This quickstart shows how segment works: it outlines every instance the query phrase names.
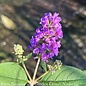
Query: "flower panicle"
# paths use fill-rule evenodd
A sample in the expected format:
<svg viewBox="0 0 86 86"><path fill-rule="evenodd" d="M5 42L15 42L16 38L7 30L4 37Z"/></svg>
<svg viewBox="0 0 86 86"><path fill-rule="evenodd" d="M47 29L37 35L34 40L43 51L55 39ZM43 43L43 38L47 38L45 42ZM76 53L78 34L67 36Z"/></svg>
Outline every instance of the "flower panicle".
<svg viewBox="0 0 86 86"><path fill-rule="evenodd" d="M23 57L24 50L23 49L21 45L19 44L14 44L14 47L13 47L15 55L19 56L17 57L19 58Z"/></svg>
<svg viewBox="0 0 86 86"><path fill-rule="evenodd" d="M41 60L44 61L48 62L48 59L53 59L51 58L55 55L58 56L59 50L57 50L61 47L60 40L63 36L62 27L60 23L61 19L61 17L59 17L59 14L55 12L54 14L53 14L49 12L50 13L45 13L44 17L41 18L40 25L41 25L38 29L37 27L35 34L34 32L34 37L33 35L30 41L30 45L29 48L32 52L33 50L33 53L38 55L39 57L40 55Z"/></svg>

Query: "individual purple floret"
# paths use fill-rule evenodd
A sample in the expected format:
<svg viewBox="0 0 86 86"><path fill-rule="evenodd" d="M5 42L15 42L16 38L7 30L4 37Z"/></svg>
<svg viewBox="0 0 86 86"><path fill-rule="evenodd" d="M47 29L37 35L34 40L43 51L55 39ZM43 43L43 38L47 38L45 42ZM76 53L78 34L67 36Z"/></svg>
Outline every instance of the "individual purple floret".
<svg viewBox="0 0 86 86"><path fill-rule="evenodd" d="M40 22L41 26L38 28L37 28L35 33L33 37L32 35L32 39L30 40L30 44L29 48L32 52L33 50L33 53L38 55L39 57L40 55L41 60L44 61L48 62L48 59L53 59L51 58L55 55L58 56L59 50L58 52L58 48L60 48L61 44L60 45L60 40L63 36L63 33L61 27L62 29L61 23L60 25L61 18L60 18L58 13L55 12L52 16L52 13L48 12L50 13L45 13L44 17L42 17Z"/></svg>

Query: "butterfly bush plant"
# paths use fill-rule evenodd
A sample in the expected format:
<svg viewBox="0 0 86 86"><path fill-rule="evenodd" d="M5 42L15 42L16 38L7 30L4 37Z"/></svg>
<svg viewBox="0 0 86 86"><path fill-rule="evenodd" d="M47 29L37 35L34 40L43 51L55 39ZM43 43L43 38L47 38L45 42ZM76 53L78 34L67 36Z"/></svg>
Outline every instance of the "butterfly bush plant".
<svg viewBox="0 0 86 86"><path fill-rule="evenodd" d="M38 84L44 86L86 86L86 72L85 72L74 67L68 66L63 66L60 60L56 60L53 64L48 64L50 60L49 59L53 60L54 55L55 56L58 56L59 50L60 46L61 48L61 43L60 39L63 38L63 34L61 22L61 17L59 17L59 13L53 13L53 14L49 12L50 13L45 13L45 14L41 19L39 25L40 23L40 27L36 29L36 31L32 37L30 41L30 46L29 44L28 49L32 52L26 56L24 56L24 51L21 45L19 44L14 44L14 52L17 57L17 63L13 62L9 62L3 63L0 64L0 86L24 86L28 83L31 86L35 86L33 85ZM27 70L26 65L25 67L24 61L28 60L34 53L35 55L34 60L37 60L37 63L34 72L33 77L30 76L29 70ZM40 66L43 68L44 72L41 76L37 77L36 76L39 65ZM22 64L23 68L20 65L19 67L20 62Z"/></svg>

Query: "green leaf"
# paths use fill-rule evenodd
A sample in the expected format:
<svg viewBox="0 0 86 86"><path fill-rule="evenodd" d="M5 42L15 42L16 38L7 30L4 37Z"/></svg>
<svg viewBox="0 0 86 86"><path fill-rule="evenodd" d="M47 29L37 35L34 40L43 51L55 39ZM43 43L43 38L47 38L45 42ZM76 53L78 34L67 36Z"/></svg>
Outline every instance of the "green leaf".
<svg viewBox="0 0 86 86"><path fill-rule="evenodd" d="M26 56L24 57L26 58L30 58L32 55L32 53L31 53Z"/></svg>
<svg viewBox="0 0 86 86"><path fill-rule="evenodd" d="M12 62L7 62L5 63L1 63L0 66L0 86L25 86L25 85L28 81L26 74L23 68L16 63Z"/></svg>
<svg viewBox="0 0 86 86"><path fill-rule="evenodd" d="M46 62L41 61L40 63L41 67L45 70L43 71L47 71L47 69Z"/></svg>
<svg viewBox="0 0 86 86"><path fill-rule="evenodd" d="M86 74L86 70L82 71Z"/></svg>
<svg viewBox="0 0 86 86"><path fill-rule="evenodd" d="M60 70L57 69L53 74L52 71L50 71L44 76L42 78L39 82L43 85L46 86L44 85L49 86L86 86L86 75L83 71L73 67L69 66L62 66Z"/></svg>

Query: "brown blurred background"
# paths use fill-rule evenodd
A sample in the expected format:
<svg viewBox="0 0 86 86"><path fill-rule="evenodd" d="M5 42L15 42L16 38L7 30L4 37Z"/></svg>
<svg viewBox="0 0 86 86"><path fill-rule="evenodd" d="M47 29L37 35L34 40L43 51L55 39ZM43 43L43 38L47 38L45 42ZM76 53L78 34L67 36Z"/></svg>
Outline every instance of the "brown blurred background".
<svg viewBox="0 0 86 86"><path fill-rule="evenodd" d="M44 14L44 13L49 12L59 12L59 13L62 18L62 23L61 21L63 28L64 36L62 40L62 46L60 49L59 55L58 57L54 57L54 61L55 59L59 59L64 63L62 64L74 66L81 69L86 69L86 0L0 0L0 16L1 18L1 14L3 14L9 18L14 22L16 27L14 28L7 28L3 23L0 18L0 62L15 61L16 61L14 54L12 54L13 50L13 46L15 43L19 43L19 44L23 45L23 47L25 51L25 55L27 55L29 52L28 48L29 42L29 41L31 37L35 31L36 28L39 27L39 23L40 19ZM29 60L27 61L26 62L27 67L31 70L29 71L32 72L35 64L37 62L35 62L32 57L29 62ZM9 21L8 24L9 25L10 25Z"/></svg>

